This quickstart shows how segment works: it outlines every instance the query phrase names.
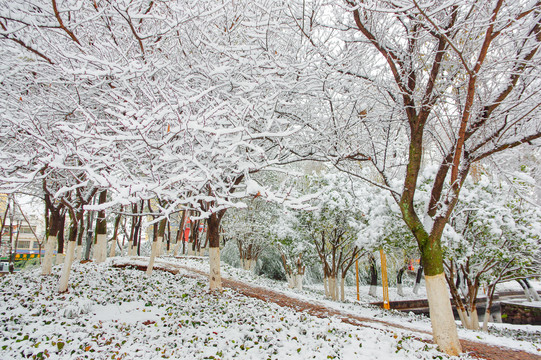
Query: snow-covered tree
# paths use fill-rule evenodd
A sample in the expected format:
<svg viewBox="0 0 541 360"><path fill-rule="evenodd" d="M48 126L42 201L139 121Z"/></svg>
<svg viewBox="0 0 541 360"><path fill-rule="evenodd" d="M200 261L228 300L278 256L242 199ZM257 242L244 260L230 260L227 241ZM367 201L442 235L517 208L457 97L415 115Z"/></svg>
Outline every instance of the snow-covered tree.
<svg viewBox="0 0 541 360"><path fill-rule="evenodd" d="M311 238L323 267L326 295L335 300L340 299L345 300L344 286L346 274L364 248L359 246L358 237L359 225L362 215L355 197L352 191L351 183L345 175L328 173L324 175L307 177L305 186L309 191L317 194L311 204L314 208L313 210L298 211L298 230L304 237Z"/></svg>
<svg viewBox="0 0 541 360"><path fill-rule="evenodd" d="M273 245L277 248L281 258L282 266L285 272L289 287L302 290L305 275L306 267L312 264L316 256L315 247L311 240L304 232L300 231L298 214L297 211L289 209L282 209L276 219L276 221L271 224L269 230Z"/></svg>
<svg viewBox="0 0 541 360"><path fill-rule="evenodd" d="M540 110L538 96L541 73L539 47L541 43L540 3L528 1L505 2L501 0L475 2L459 0L446 2L390 1L366 1L346 0L341 4L309 1L305 6L292 6L292 13L304 38L301 48L313 65L301 77L312 92L298 95L297 109L291 106L288 112L291 119L297 119L306 125L305 131L314 134L305 148L298 152L299 156L317 157L318 153L332 161L340 169L359 176L359 162L369 162L380 175L383 187L388 189L399 206L403 220L416 239L423 263L434 337L441 349L448 354L457 354L461 351L445 280L441 242L443 231L459 198L461 187L473 164L501 152L541 138ZM430 192L430 202L424 210L416 206L416 185L424 166L437 164L438 170ZM401 187L394 187L391 183L393 179L401 179Z"/></svg>
<svg viewBox="0 0 541 360"><path fill-rule="evenodd" d="M359 224L359 243L371 250L384 249L386 253L398 254L397 289L399 295L403 297L402 278L406 268L407 260L417 257L416 244L410 231L401 219L400 209L388 191L377 186L372 185L366 182L357 182L355 188L355 195L359 204L359 209L362 213L362 220ZM370 253L369 257L370 279L370 295L376 296L377 278L377 265L375 257Z"/></svg>
<svg viewBox="0 0 541 360"><path fill-rule="evenodd" d="M274 205L257 198L246 202L247 207L240 209L233 209L224 217L223 226L224 236L226 236L231 240L236 242L239 253L241 265L246 270L253 270L261 253L271 244L271 234L270 229L278 216Z"/></svg>
<svg viewBox="0 0 541 360"><path fill-rule="evenodd" d="M535 261L541 254L541 210L536 206L519 198L511 186L504 182L499 184L483 174L477 182L470 178L464 183L461 201L455 208L450 220L450 225L444 233L444 262L446 267L447 279L463 325L471 329L479 329L479 322L476 307L479 290L485 287L487 296L487 311L485 315L484 328L486 328L495 289L498 283L522 278L541 273L541 268Z"/></svg>
<svg viewBox="0 0 541 360"><path fill-rule="evenodd" d="M2 83L4 112L2 119L3 138L8 139L13 151L4 153L10 160L3 164L2 181L13 186L13 178L20 183L32 181L43 165L52 162L64 167L65 154L76 153L79 159L78 168L83 169L96 185L108 191L107 204L86 206L89 211L117 205L128 205L159 196L168 205L157 209L158 214L165 217L179 209L194 210L202 218L208 218L212 288L220 288L219 261L219 225L225 209L236 206L232 195L253 172L278 162L282 140L295 130L275 111L280 105L280 95L295 87L295 79L280 59L283 55L282 44L289 42L281 22L282 4L278 2L229 1L223 4L207 1L193 3L180 0L168 2L127 1L111 2L2 2L3 56L6 76ZM23 145L24 137L45 144L50 151L14 152ZM55 137L69 140L69 146L57 147ZM43 107L32 106L41 100L50 99Z"/></svg>

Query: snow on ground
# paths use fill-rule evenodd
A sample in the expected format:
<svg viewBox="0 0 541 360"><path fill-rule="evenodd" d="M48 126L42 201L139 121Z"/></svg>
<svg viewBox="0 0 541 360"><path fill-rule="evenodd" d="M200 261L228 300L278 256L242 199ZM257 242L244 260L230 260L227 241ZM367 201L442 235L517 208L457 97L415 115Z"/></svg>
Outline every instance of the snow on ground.
<svg viewBox="0 0 541 360"><path fill-rule="evenodd" d="M386 311L379 308L365 304L382 300L382 289L378 287L378 298L368 295L369 286L361 286L360 295L360 302L356 301L356 287L347 287L346 293L348 296L345 303L332 301L324 297L322 286L309 285L302 291L289 289L286 283L260 277L248 271L232 267L222 262L222 276L283 292L289 296L320 303L328 307L364 317L377 319L415 329L426 331L431 331L431 325L428 318L420 315L408 314L394 310ZM507 327L508 331L502 331L503 325L493 326L497 324L489 323L489 333L465 329L457 322L459 329L459 336L464 339L483 342L492 345L503 346L536 354L541 355L541 326L523 326ZM169 258L163 258L159 261L172 263L176 263L208 272L208 258L191 257L179 259ZM393 287L389 289L390 301L397 300L426 298L426 290L423 285L417 295L413 294L411 288L404 288L405 298L399 297ZM538 282L532 280L533 284ZM513 285L507 287L512 289Z"/></svg>
<svg viewBox="0 0 541 360"><path fill-rule="evenodd" d="M38 269L18 273L0 278L2 300L0 304L0 359L42 358L57 359L154 359L162 358L191 359L343 359L357 358L378 359L422 359L447 358L431 345L416 339L406 331L357 327L343 323L336 319L322 319L241 295L231 290L220 293L209 293L207 281L185 277L182 272L176 275L156 270L149 278L143 271L112 268L110 260L103 264L74 264L69 293L57 295L56 288L61 266L55 267L52 276L40 276ZM470 359L466 354L460 359Z"/></svg>

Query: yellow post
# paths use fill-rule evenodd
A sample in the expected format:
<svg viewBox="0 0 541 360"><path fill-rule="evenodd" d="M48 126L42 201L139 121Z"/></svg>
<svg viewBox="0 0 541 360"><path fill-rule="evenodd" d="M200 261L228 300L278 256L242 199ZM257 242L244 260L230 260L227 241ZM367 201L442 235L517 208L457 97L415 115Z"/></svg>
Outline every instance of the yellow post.
<svg viewBox="0 0 541 360"><path fill-rule="evenodd" d="M386 256L383 250L384 249L380 249L381 265L382 278L383 296L383 305L384 309L390 309L389 294L388 289L387 268L386 260Z"/></svg>
<svg viewBox="0 0 541 360"><path fill-rule="evenodd" d="M359 271L358 254L356 260L356 266L355 264L356 270L356 279L357 297L357 301L360 301L360 296L359 279Z"/></svg>

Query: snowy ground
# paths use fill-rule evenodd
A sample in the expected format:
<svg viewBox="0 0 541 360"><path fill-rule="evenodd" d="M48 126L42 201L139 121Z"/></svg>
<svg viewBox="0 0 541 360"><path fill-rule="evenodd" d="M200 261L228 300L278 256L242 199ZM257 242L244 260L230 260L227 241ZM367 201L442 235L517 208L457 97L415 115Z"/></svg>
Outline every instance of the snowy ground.
<svg viewBox="0 0 541 360"><path fill-rule="evenodd" d="M237 280L280 291L290 296L321 303L328 307L351 313L360 316L378 319L395 324L426 331L431 331L431 325L428 318L411 313L407 314L396 310L386 311L376 307L365 305L372 302L382 301L382 288L378 288L377 297L368 296L369 286L360 286L360 301L356 301L356 286L346 287L347 298L345 303L337 302L326 299L323 295L323 285L309 285L302 291L289 289L286 283L259 277L250 272L229 266L222 262L222 275ZM461 338L476 341L482 341L488 344L508 347L541 355L541 326L502 324L495 324L489 323L489 333L465 329L460 326L460 322L456 322L459 327L459 334ZM161 261L177 263L204 271L208 271L208 258L194 258L180 259L166 258ZM397 295L396 288L389 288L390 300L426 299L426 289L421 285L418 294L413 294L411 287L404 287L404 298ZM501 290L522 290L519 284L515 283L502 284ZM541 284L537 281L530 281L536 289L541 289Z"/></svg>
<svg viewBox="0 0 541 360"><path fill-rule="evenodd" d="M413 338L411 333L390 329L361 328L345 324L335 319L321 319L244 296L227 289L222 294L210 293L206 279L191 279L180 273L176 275L156 271L149 277L137 270L111 268L111 260L103 264L74 264L69 294L57 295L56 290L60 267L54 267L54 276L41 277L38 270L26 271L0 278L0 359L46 358L53 359L156 359L160 358L195 359L347 359L355 358L380 359L423 359L446 358L431 345ZM428 321L416 317L383 312L379 309L363 307L356 303L334 304L342 308L348 308L363 316L381 317L421 328L429 327ZM224 275L276 289L283 285L266 279L260 279L245 271L223 266ZM290 294L332 304L313 291L291 291L282 288ZM174 260L186 265L207 270L206 260ZM539 354L535 348L541 345L507 339L519 347ZM460 359L469 359L466 354Z"/></svg>

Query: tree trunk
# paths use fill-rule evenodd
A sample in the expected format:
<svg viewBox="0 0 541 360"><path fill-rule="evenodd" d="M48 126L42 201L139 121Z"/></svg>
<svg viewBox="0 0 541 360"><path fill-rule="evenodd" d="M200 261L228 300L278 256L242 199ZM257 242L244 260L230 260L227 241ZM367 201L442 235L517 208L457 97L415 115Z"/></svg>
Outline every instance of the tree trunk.
<svg viewBox="0 0 541 360"><path fill-rule="evenodd" d="M93 233L94 211L89 211L87 215L87 223L86 230L87 228L86 235L86 242L85 257L84 255L85 260L89 260L90 258L90 253L93 241L92 242L93 234Z"/></svg>
<svg viewBox="0 0 541 360"><path fill-rule="evenodd" d="M84 225L84 215L82 211L79 217L78 232L77 236L76 255L75 253L74 261L79 261L82 259L83 251L83 245Z"/></svg>
<svg viewBox="0 0 541 360"><path fill-rule="evenodd" d="M49 225L47 242L45 246L45 255L42 264L42 275L47 275L51 274L53 261L54 251L57 245L57 236L59 229L59 221L60 215L57 209L49 209L50 216L48 221L48 225Z"/></svg>
<svg viewBox="0 0 541 360"><path fill-rule="evenodd" d="M434 239L435 235L429 236L424 231L415 233L421 253L421 262L424 268L425 282L432 326L434 340L441 350L447 354L454 356L459 355L462 351L459 340L448 289L444 271L441 243L439 239Z"/></svg>
<svg viewBox="0 0 541 360"><path fill-rule="evenodd" d="M341 277L341 281L340 285L341 291L341 301L344 302L345 302L345 277Z"/></svg>
<svg viewBox="0 0 541 360"><path fill-rule="evenodd" d="M471 323L471 330L478 330L480 329L479 322L479 318L477 310L476 305L474 304L471 309L470 321Z"/></svg>
<svg viewBox="0 0 541 360"><path fill-rule="evenodd" d="M158 236L162 239L158 239L156 256L161 256L166 255L164 252L164 245L166 237L165 230L168 224L168 223L167 219L165 219L160 222L160 224L158 232ZM161 228L162 225L162 221L166 221L165 222L163 226L163 232Z"/></svg>
<svg viewBox="0 0 541 360"><path fill-rule="evenodd" d="M485 314L483 322L483 331L488 332L488 322L490 318L491 314L491 308L493 303L494 293L496 285L496 284L492 285L489 285L487 291L487 300L486 305Z"/></svg>
<svg viewBox="0 0 541 360"><path fill-rule="evenodd" d="M165 229L166 219L162 219L159 224L159 228L157 232L155 230L153 237L153 242L151 246L151 254L147 268L146 274L151 275L156 256L158 256L160 252L160 246L163 240Z"/></svg>
<svg viewBox="0 0 541 360"><path fill-rule="evenodd" d="M64 237L65 219L66 218L65 213L62 213L58 219L59 223L58 225L57 242L57 256L64 253L64 245L65 241ZM59 262L57 260L56 265L59 265Z"/></svg>
<svg viewBox="0 0 541 360"><path fill-rule="evenodd" d="M242 266L244 270L251 271L255 268L255 263L252 259L248 259L244 258L242 259L241 260Z"/></svg>
<svg viewBox="0 0 541 360"><path fill-rule="evenodd" d="M424 266L420 265L417 272L416 276L416 280L412 291L415 295L417 295L419 290L423 272L423 267Z"/></svg>
<svg viewBox="0 0 541 360"><path fill-rule="evenodd" d="M457 355L461 353L461 349L453 314L444 273L433 275L425 275L425 280L430 313L430 317L432 326L434 339L442 351L450 355Z"/></svg>
<svg viewBox="0 0 541 360"><path fill-rule="evenodd" d="M105 261L107 256L107 235L105 234L100 233L96 233L95 247L94 252L94 259L97 263L101 263Z"/></svg>
<svg viewBox="0 0 541 360"><path fill-rule="evenodd" d="M142 232L141 225L142 219L140 219L139 224L139 231L137 241L137 256L140 256L141 252L141 248L142 238L143 230Z"/></svg>
<svg viewBox="0 0 541 360"><path fill-rule="evenodd" d="M377 283L378 285L377 278L377 267L376 262L374 257L371 253L369 256L370 268L370 284L369 295L375 297L377 296Z"/></svg>
<svg viewBox="0 0 541 360"><path fill-rule="evenodd" d="M330 298L333 300L338 300L339 296L339 290L336 276L332 275L329 278L329 284L330 294Z"/></svg>
<svg viewBox="0 0 541 360"><path fill-rule="evenodd" d="M397 292L399 296L403 297L404 295L402 283L403 275L407 268L407 265L405 265L398 271L397 276Z"/></svg>
<svg viewBox="0 0 541 360"><path fill-rule="evenodd" d="M55 266L64 264L65 254L60 254L58 252L54 258L54 262Z"/></svg>
<svg viewBox="0 0 541 360"><path fill-rule="evenodd" d="M537 302L541 300L538 293L537 292L531 285L528 280L529 279L523 279L523 281L531 296L533 300Z"/></svg>
<svg viewBox="0 0 541 360"><path fill-rule="evenodd" d="M448 277L445 278L448 284L450 292L455 304L456 309L462 324L465 328L470 329L472 328L471 316L468 313L461 296L460 297L459 292L457 286L460 286L458 279L461 273L457 272L457 281L455 285L454 281L453 276L455 269L455 264L451 261L451 266Z"/></svg>
<svg viewBox="0 0 541 360"><path fill-rule="evenodd" d="M302 290L303 288L303 281L304 275L302 274L298 274L296 275L295 276L295 288L298 290Z"/></svg>
<svg viewBox="0 0 541 360"><path fill-rule="evenodd" d="M113 239L111 239L110 249L109 253L109 257L111 258L116 256L116 252L117 242L116 238L113 237Z"/></svg>
<svg viewBox="0 0 541 360"><path fill-rule="evenodd" d="M47 275L51 274L54 252L56 245L57 239L56 235L49 235L45 247L45 253L44 258L42 262L42 275Z"/></svg>
<svg viewBox="0 0 541 360"><path fill-rule="evenodd" d="M94 259L97 263L101 263L105 261L107 256L107 228L106 223L105 210L99 210L96 225L95 236L95 240ZM100 192L98 205L105 204L107 195L107 189Z"/></svg>
<svg viewBox="0 0 541 360"><path fill-rule="evenodd" d="M466 325L468 321L468 318L464 308L459 308L457 305L456 309L459 317L462 324L465 328L468 328L468 326Z"/></svg>
<svg viewBox="0 0 541 360"><path fill-rule="evenodd" d="M532 300L531 294L527 286L522 279L518 279L520 280L516 280L521 286L523 288L524 294L528 302L531 302Z"/></svg>
<svg viewBox="0 0 541 360"><path fill-rule="evenodd" d="M65 258L61 276L59 282L58 288L58 292L61 293L66 292L68 288L68 283L70 271L74 260L76 244L76 241L68 241L67 249L67 253Z"/></svg>
<svg viewBox="0 0 541 360"><path fill-rule="evenodd" d="M167 228L166 237L167 238L166 245L166 254L169 255L171 250L171 234L170 223L168 220L167 224Z"/></svg>
<svg viewBox="0 0 541 360"><path fill-rule="evenodd" d="M176 237L176 242L174 246L174 252L173 256L177 258L178 254L180 247L184 241L184 231L186 215L186 211L183 211L182 215L177 232Z"/></svg>
<svg viewBox="0 0 541 360"><path fill-rule="evenodd" d="M2 224L0 228L0 246L1 248L2 240L2 235L4 231L5 226L8 212L10 207L8 202L6 205L6 209L5 209L3 218L0 219L2 222ZM41 257L41 253L40 251L40 255Z"/></svg>
<svg viewBox="0 0 541 360"><path fill-rule="evenodd" d="M109 257L115 257L117 244L118 232L120 226L121 216L119 213L115 219L113 235L111 242ZM121 211L123 210L121 206Z"/></svg>
<svg viewBox="0 0 541 360"><path fill-rule="evenodd" d="M210 290L222 290L222 284L220 270L220 243L219 232L220 222L225 210L223 210L218 213L213 213L208 219L209 250L210 280Z"/></svg>
<svg viewBox="0 0 541 360"><path fill-rule="evenodd" d="M83 254L83 246L81 245L77 245L76 248L76 253L74 261L81 261Z"/></svg>

